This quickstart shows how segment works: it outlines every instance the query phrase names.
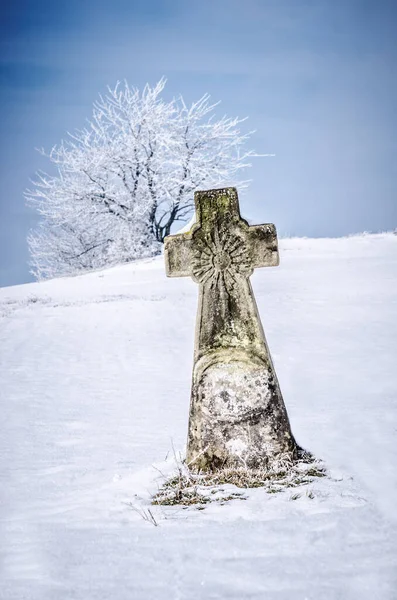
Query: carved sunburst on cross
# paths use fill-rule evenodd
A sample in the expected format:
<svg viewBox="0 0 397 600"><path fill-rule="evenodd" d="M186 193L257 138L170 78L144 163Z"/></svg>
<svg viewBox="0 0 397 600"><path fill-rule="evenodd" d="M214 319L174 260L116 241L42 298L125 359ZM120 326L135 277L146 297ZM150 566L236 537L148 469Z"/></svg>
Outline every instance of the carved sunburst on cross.
<svg viewBox="0 0 397 600"><path fill-rule="evenodd" d="M217 287L222 295L229 293L236 283L236 277L240 274L248 277L252 269L250 263L247 245L241 237L234 234L227 228L222 228L216 222L212 235L208 234L197 241L192 263L192 273L195 280L199 283L204 284L209 280L211 287Z"/></svg>

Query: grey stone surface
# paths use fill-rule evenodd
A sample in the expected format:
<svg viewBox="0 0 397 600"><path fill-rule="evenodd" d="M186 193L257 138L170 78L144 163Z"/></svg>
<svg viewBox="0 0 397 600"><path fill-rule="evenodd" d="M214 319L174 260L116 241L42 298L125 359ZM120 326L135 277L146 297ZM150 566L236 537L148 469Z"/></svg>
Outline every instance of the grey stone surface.
<svg viewBox="0 0 397 600"><path fill-rule="evenodd" d="M196 221L189 232L168 236L165 240L166 274L171 277L190 276L199 284L199 298L194 355L194 362L188 437L187 461L190 465L204 470L245 465L249 468L273 467L286 459L293 459L299 451L290 429L288 417L261 323L249 278L255 267L277 266L279 261L276 230L273 224L250 226L240 216L237 192L235 188L195 192Z"/></svg>

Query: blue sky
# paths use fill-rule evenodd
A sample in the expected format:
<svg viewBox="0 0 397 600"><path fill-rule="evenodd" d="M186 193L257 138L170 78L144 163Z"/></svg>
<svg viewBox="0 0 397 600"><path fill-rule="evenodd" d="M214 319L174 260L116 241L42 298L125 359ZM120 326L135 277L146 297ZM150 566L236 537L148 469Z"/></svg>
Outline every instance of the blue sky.
<svg viewBox="0 0 397 600"><path fill-rule="evenodd" d="M214 100L221 100L220 114L248 116L247 128L256 130L251 145L260 153L275 153L274 157L255 159L249 175L253 183L241 200L242 215L255 222L275 222L280 235L337 236L355 232L389 230L397 227L396 174L397 168L397 35L397 2L356 0L205 0L194 2L174 0L52 1L13 1L2 7L0 34L1 169L0 224L0 286L30 281L26 236L37 216L24 206L23 192L38 169L47 167L47 163L34 148L49 148L60 141L66 132L83 126L98 93L121 78L138 87L167 76L167 96L182 94L189 102L208 92Z"/></svg>

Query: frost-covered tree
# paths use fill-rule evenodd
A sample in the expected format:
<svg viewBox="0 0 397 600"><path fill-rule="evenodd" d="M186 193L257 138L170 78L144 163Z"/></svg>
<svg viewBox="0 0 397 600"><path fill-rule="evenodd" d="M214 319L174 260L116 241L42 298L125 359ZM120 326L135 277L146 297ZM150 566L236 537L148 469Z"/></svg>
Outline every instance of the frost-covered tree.
<svg viewBox="0 0 397 600"><path fill-rule="evenodd" d="M250 134L239 131L240 119L224 117L217 120L214 115L215 104L211 104L208 94L188 107L181 98L165 101L160 97L166 83L163 78L153 87L146 85L142 92L125 84L118 84L94 104L92 118L85 129L76 132L46 154L55 169L54 174L38 173L34 188L26 192L28 203L36 208L41 216L41 222L28 238L34 272L38 278L63 275L156 254L161 251L161 244L176 222L186 220L193 209L193 194L195 190L229 185L245 186L246 182L238 180L239 170L249 166L247 159L254 154L243 149Z"/></svg>

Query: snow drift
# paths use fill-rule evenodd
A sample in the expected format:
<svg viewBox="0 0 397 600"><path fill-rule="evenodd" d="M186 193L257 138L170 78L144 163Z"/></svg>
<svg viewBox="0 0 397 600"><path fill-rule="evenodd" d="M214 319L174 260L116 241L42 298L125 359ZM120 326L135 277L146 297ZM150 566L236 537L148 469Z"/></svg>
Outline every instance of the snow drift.
<svg viewBox="0 0 397 600"><path fill-rule="evenodd" d="M397 235L383 234L339 239L292 239L280 241L281 267L257 270L251 280L297 442L325 461L330 474L294 498L290 492L267 494L261 489L246 492L247 499L212 505L203 510L151 506L158 527L145 520L151 495L161 483L163 475L173 469L172 446L181 451L186 439L197 289L190 279L166 280L161 257L76 277L0 289L1 504L0 509L0 597L6 600L184 599L374 599L394 599L397 587L396 515L397 489L397 369Z"/></svg>

